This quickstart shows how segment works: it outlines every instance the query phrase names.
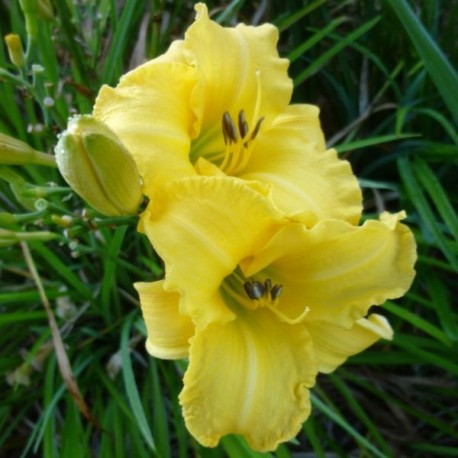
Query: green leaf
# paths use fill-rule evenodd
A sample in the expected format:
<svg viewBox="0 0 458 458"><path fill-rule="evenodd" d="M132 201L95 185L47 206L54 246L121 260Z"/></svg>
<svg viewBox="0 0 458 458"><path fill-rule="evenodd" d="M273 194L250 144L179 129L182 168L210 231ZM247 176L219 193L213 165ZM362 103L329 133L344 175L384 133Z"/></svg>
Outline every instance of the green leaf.
<svg viewBox="0 0 458 458"><path fill-rule="evenodd" d="M131 314L122 327L121 340L122 370L127 396L132 409L132 413L145 440L148 446L155 456L157 456L154 440L145 415L136 382L132 366L132 362L130 356L129 336L135 314Z"/></svg>
<svg viewBox="0 0 458 458"><path fill-rule="evenodd" d="M380 20L380 16L377 16L364 24L351 33L347 35L331 48L325 52L296 77L294 79L294 85L297 86L322 67L331 59L338 54L341 50L350 45L362 36L377 24Z"/></svg>
<svg viewBox="0 0 458 458"><path fill-rule="evenodd" d="M41 311L21 312L5 313L0 314L0 326L9 325L13 323L32 321L41 320L45 320L47 317L45 311Z"/></svg>
<svg viewBox="0 0 458 458"><path fill-rule="evenodd" d="M135 23L134 19L135 15L142 11L145 6L145 0L132 0L125 3L122 11L121 16L117 22L112 42L106 59L104 62L102 74L102 81L107 84L115 84L122 68L122 59L128 43L127 37L134 33L138 33L131 27Z"/></svg>
<svg viewBox="0 0 458 458"><path fill-rule="evenodd" d="M321 400L318 396L311 392L312 405L317 409L327 416L330 420L338 425L354 438L358 443L360 445L368 451L372 452L372 456L376 456L381 458L385 458L387 456L383 453L376 447L372 444L364 437L342 416L331 407Z"/></svg>
<svg viewBox="0 0 458 458"><path fill-rule="evenodd" d="M127 226L119 226L114 232L113 237L104 251L104 263L103 278L101 288L101 303L107 323L109 322L113 311L110 306L111 293L116 289L116 271L118 267L120 252L127 228Z"/></svg>
<svg viewBox="0 0 458 458"><path fill-rule="evenodd" d="M458 217L444 189L436 176L426 162L422 159L416 158L413 163L414 171L419 182L428 193L436 209L442 218L447 228L451 233L457 242L458 240Z"/></svg>
<svg viewBox="0 0 458 458"><path fill-rule="evenodd" d="M442 51L437 45L431 37L428 32L405 0L386 0L397 15L400 21L401 25L407 33L412 43L423 62L437 89L441 95L444 102L449 109L456 123L458 124L458 78L457 74Z"/></svg>
<svg viewBox="0 0 458 458"><path fill-rule="evenodd" d="M388 301L384 303L383 307L392 313L400 317L409 323L416 328L421 330L448 346L452 345L451 339L443 332L438 328L429 322L412 312L395 304L395 303Z"/></svg>
<svg viewBox="0 0 458 458"><path fill-rule="evenodd" d="M369 433L372 437L379 445L382 450L389 456L391 453L388 443L384 440L377 427L373 422L364 408L359 402L349 386L346 385L342 379L334 374L330 374L330 378L343 397L344 397L347 404L353 411L359 419L366 427Z"/></svg>
<svg viewBox="0 0 458 458"><path fill-rule="evenodd" d="M458 261L454 252L444 235L441 227L435 216L433 211L424 194L422 185L418 182L412 169L412 164L408 157L404 156L398 159L398 169L404 183L406 191L419 214L425 227L430 233L438 247L442 250L443 254L447 258L454 268L458 270Z"/></svg>
<svg viewBox="0 0 458 458"><path fill-rule="evenodd" d="M339 144L333 148L340 154L344 152L351 151L372 146L394 141L399 141L403 139L411 138L420 136L419 134L411 133L407 133L403 134L392 134L388 135L371 137L366 139L350 142Z"/></svg>
<svg viewBox="0 0 458 458"><path fill-rule="evenodd" d="M316 32L309 38L291 51L287 57L291 63L298 59L300 57L307 51L320 42L329 35L341 24L348 19L341 17L332 21L323 29Z"/></svg>
<svg viewBox="0 0 458 458"><path fill-rule="evenodd" d="M281 32L287 29L311 12L326 2L326 0L314 0L316 1L309 2L303 7L297 10L286 16L286 17L282 16L278 19L273 21L273 22L278 28Z"/></svg>

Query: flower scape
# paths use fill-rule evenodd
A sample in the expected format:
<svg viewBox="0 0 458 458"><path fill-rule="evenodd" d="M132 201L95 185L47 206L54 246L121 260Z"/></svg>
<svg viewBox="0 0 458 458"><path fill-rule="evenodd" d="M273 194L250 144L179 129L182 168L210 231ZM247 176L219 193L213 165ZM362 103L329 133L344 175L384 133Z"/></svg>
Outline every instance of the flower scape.
<svg viewBox="0 0 458 458"><path fill-rule="evenodd" d="M382 338L391 339L393 331L384 316L370 312L371 307L404 295L413 280L416 254L414 238L408 227L401 223L406 214L385 213L360 225L362 206L361 190L348 162L338 158L335 150L326 149L317 106L290 103L293 84L287 73L288 61L277 55L278 30L270 24L225 28L210 20L205 4L196 4L196 20L188 29L183 40L174 41L166 53L126 73L115 88L104 86L100 91L92 114L94 121L104 125L134 159L148 203L140 218L139 230L145 233L165 264L165 279L136 285L147 330L146 348L153 357L168 359L190 359L179 399L188 431L204 446L215 447L224 434L241 434L254 451L274 450L281 442L293 439L311 412L309 392L319 373L331 373L349 357L360 352ZM58 148L58 163L67 178L71 163L62 159L66 148ZM129 204L138 202L138 189L134 186Z"/></svg>

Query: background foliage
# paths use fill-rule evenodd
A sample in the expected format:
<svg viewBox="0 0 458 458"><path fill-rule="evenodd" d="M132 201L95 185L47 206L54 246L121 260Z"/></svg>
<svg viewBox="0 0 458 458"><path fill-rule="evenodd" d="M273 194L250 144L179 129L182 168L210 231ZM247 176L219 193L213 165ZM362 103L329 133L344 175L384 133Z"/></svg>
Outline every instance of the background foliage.
<svg viewBox="0 0 458 458"><path fill-rule="evenodd" d="M330 143L352 164L364 190L366 215L405 209L418 244L417 278L409 293L401 300L386 303L383 309L396 331L393 342L382 342L349 361L332 375L320 377L313 393L313 412L296 441L283 445L273 454L251 453L239 437L226 437L217 449L202 449L186 432L177 402L184 363L153 360L144 351L145 332L132 282L160 278L163 267L146 239L135 231L135 220L103 219L68 190L55 169L34 165L0 166L0 399L0 457L148 457L245 457L266 456L285 457L336 456L421 457L458 455L457 318L458 219L455 210L458 196L457 171L458 80L453 65L457 64L458 1L425 0L345 1L321 0L208 1L212 17L224 24L273 22L281 29L280 54L291 59L290 74L295 83L294 100L320 105L323 128ZM51 7L37 22L36 40L26 34L26 22L18 1L0 1L0 34L19 33L27 50L27 66L20 71L9 61L5 45L0 47L0 131L26 142L38 150L50 153L71 112L89 113L95 96L102 83L115 84L124 71L163 52L173 39L180 37L193 18L193 2L156 0L40 1L41 8ZM68 390L60 372L44 305L51 307L64 345L57 354L67 353L77 385Z"/></svg>

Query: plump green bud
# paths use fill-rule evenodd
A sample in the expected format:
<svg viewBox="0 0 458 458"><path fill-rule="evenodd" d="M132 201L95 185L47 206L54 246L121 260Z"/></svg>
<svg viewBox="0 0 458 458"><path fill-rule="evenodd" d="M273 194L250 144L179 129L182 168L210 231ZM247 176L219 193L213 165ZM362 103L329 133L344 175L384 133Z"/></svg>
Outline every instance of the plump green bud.
<svg viewBox="0 0 458 458"><path fill-rule="evenodd" d="M130 154L115 134L103 123L88 115L80 115L70 119L67 130L60 137L55 149L56 159L60 171L67 182L80 197L101 213L108 216L132 215L136 213L142 197L140 177L135 163Z"/></svg>
<svg viewBox="0 0 458 458"><path fill-rule="evenodd" d="M16 66L20 68L25 65L25 57L22 44L21 38L16 34L9 34L4 37L7 47L9 56L12 63Z"/></svg>

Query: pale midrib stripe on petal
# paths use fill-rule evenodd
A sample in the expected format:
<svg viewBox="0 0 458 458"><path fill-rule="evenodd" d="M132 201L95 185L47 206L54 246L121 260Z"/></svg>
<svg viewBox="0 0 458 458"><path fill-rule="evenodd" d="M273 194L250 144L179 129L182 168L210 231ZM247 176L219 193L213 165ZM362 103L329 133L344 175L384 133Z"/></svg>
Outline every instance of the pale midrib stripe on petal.
<svg viewBox="0 0 458 458"><path fill-rule="evenodd" d="M251 411L254 398L255 398L258 374L259 373L258 368L254 339L250 336L250 330L242 328L242 332L247 353L247 360L246 389L246 394L245 401L241 407L239 421L239 426L242 431L244 426L249 420L248 418Z"/></svg>
<svg viewBox="0 0 458 458"><path fill-rule="evenodd" d="M309 210L313 211L319 215L322 211L321 207L316 203L316 199L308 194L305 193L299 188L287 180L282 179L281 175L277 174L267 173L251 173L243 176L243 178L247 180L259 181L262 183L267 183L275 185L284 190L287 190L289 194L297 196L298 199L303 200L307 200L309 204L308 208L304 208L304 210Z"/></svg>
<svg viewBox="0 0 458 458"><path fill-rule="evenodd" d="M227 256L227 253L222 249L220 244L214 243L200 231L196 230L190 223L189 218L183 218L173 215L171 215L167 218L170 223L183 227L185 231L192 234L193 237L199 241L202 246L208 247L206 251L213 253L215 258L219 260L221 265L230 273L235 267L234 264L234 260Z"/></svg>
<svg viewBox="0 0 458 458"><path fill-rule="evenodd" d="M354 265L345 265L335 264L336 268L332 269L327 269L320 272L315 272L308 276L308 279L314 282L326 281L327 282L331 279L336 279L341 276L347 276L353 269ZM378 249L370 251L370 256L367 256L363 262L359 262L356 266L357 270L364 268L365 265L373 264L373 258L379 257L380 253L384 251L388 242L386 241L385 243L378 245Z"/></svg>

